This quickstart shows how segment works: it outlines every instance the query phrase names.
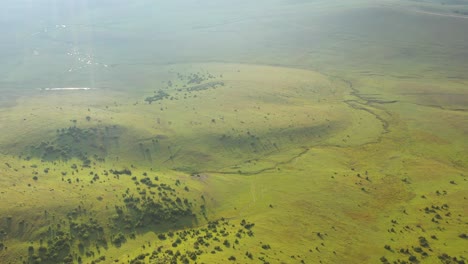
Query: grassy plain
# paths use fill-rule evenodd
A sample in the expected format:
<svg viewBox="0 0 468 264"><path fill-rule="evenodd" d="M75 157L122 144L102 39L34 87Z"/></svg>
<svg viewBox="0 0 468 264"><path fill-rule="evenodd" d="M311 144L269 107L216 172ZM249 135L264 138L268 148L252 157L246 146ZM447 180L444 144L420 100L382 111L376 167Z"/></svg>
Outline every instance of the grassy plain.
<svg viewBox="0 0 468 264"><path fill-rule="evenodd" d="M41 50L22 64L9 63L11 70L2 73L2 88L17 88L0 110L1 146L0 185L0 257L3 263L168 263L172 261L206 263L394 263L462 263L467 261L467 110L468 100L466 68L466 19L415 12L397 5L373 5L363 1L356 5L317 2L288 1L281 9L272 9L264 17L242 4L230 14L233 18L248 9L248 16L225 23L215 23L207 16L194 31L187 29L190 19L177 21L175 34L165 32L166 39L189 38L194 47L205 45L210 52L183 49L186 44L168 45L147 58L160 58L160 63L147 62L143 51L133 57L118 46L104 53L105 44L95 39L97 56L87 59L99 62L91 66L82 63L83 54L66 55L68 33L58 32L52 38L60 51L50 67L27 71L44 63ZM135 36L148 29L134 21L124 19L97 30L120 39L118 32L129 26ZM247 49L240 49L241 43L224 43L225 32L234 29L256 37ZM72 91L33 90L32 87L90 86L97 89ZM252 17L261 17L260 22L246 32ZM140 49L148 52L153 41L141 42ZM53 49L46 37L35 44ZM294 14L285 24L281 15ZM219 15L215 4L211 12ZM313 9L312 15L300 15ZM23 83L14 82L23 75ZM207 44L206 35L213 36Z"/></svg>

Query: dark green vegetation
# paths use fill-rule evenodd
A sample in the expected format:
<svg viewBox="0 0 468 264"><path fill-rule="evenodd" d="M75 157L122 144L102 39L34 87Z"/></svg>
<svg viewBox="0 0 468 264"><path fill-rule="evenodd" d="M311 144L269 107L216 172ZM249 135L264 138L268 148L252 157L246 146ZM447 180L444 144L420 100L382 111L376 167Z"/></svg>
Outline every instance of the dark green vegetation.
<svg viewBox="0 0 468 264"><path fill-rule="evenodd" d="M178 221L186 217L189 223L196 219L193 210L192 212L193 203L186 198L178 197L175 189L164 183L153 183L149 177L143 177L139 181L135 175L132 179L136 185L145 185L137 188L138 194L130 193L129 189L122 195L126 210L122 207L116 206L115 208L117 215L113 220L117 226L129 230L146 227L157 226L161 224L166 225L170 223L178 228Z"/></svg>
<svg viewBox="0 0 468 264"><path fill-rule="evenodd" d="M146 98L145 101L151 104L152 102L162 100L168 97L169 97L169 95L163 91L161 90L159 90L156 95L149 97Z"/></svg>
<svg viewBox="0 0 468 264"><path fill-rule="evenodd" d="M240 224L234 224L229 221L224 219L209 222L206 227L175 232L163 233L158 236L159 240L163 241L167 240L172 243L172 249L163 250L163 246L160 246L150 253L141 254L129 261L134 264L141 263L165 262L170 263L191 263L196 262L203 255L208 254L215 255L221 252L227 251L238 256L239 259L245 259L242 261L253 260L254 258L253 254L248 251L242 256L243 252L236 247L246 239L254 236L253 228L254 224L242 220ZM254 257L262 263L269 263L270 258L264 254ZM231 256L223 261L236 261L237 257ZM265 250L270 249L268 245L260 245Z"/></svg>
<svg viewBox="0 0 468 264"><path fill-rule="evenodd" d="M100 126L88 128L80 128L75 125L67 128L56 129L56 135L49 141L43 141L37 145L28 147L20 156L29 161L32 157L39 158L43 161L55 161L59 160L66 161L76 158L82 161L82 166L91 167L91 159L98 161L104 161L108 151L119 146L119 138L122 128L115 126ZM69 120L76 125L77 120ZM89 115L85 118L89 121Z"/></svg>
<svg viewBox="0 0 468 264"><path fill-rule="evenodd" d="M204 74L199 72L186 75L177 72L177 78L174 83L180 83L174 85L170 79L167 83L166 90L176 88L176 92L174 96L172 96L163 90L154 91L155 95L144 98L146 99L144 100L150 104L155 101L166 99L173 100L178 100L180 93L184 92L183 97L185 99L192 97L191 92L205 90L210 89L214 89L220 86L224 86L224 82L220 81L208 81L217 77L209 73ZM222 75L219 76L222 77ZM195 97L197 96L193 95Z"/></svg>
<svg viewBox="0 0 468 264"><path fill-rule="evenodd" d="M84 259L94 259L95 263L106 260L105 252L112 246L119 248L129 240L135 239L136 235L150 231L158 232L160 238L166 236L164 232L194 225L196 221L196 213L204 214L204 202L200 199L195 199L184 197L190 191L178 179L173 186L159 181L159 177L151 173L145 173L141 177L133 176L129 169L104 171L101 175L105 178L112 177L118 181L122 177L130 177L136 187L128 188L120 194L120 204L116 202L112 210L116 211L106 220L99 218L100 214L94 210L93 206L80 205L63 215L57 215L52 212L45 210L42 215L33 221L40 226L35 226L30 219L17 219L11 216L3 217L0 228L3 240L9 237L22 237L33 231L35 235L29 238L30 242L27 251L21 258L23 263L82 263ZM89 173L88 178L92 178L91 183L99 184L101 178L97 174ZM97 200L102 201L103 197L98 195ZM2 250L6 250L6 246L2 243ZM174 233L169 232L171 239Z"/></svg>

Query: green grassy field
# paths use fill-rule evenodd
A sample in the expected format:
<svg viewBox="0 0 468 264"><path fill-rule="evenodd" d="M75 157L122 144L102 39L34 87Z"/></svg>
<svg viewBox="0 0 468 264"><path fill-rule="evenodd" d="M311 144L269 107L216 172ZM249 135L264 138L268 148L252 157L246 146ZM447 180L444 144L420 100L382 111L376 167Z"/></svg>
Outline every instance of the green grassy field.
<svg viewBox="0 0 468 264"><path fill-rule="evenodd" d="M190 2L183 12L174 4L165 4L157 17L141 4L116 5L110 12L101 6L78 6L72 15L57 14L39 22L22 25L16 33L3 29L5 35L30 43L20 48L1 42L4 60L0 66L0 160L0 263L467 263L468 80L466 58L468 19L451 9L464 10L463 1L444 6L437 2L387 1L376 4L361 0L348 3L317 1L275 1L270 6L261 0L256 8L243 1L226 13L215 3L199 6ZM45 90L46 87L92 87L88 90ZM173 20L172 30L157 26ZM11 5L11 11L23 4L19 2ZM148 20L134 18L137 12ZM30 9L30 17L40 16Z"/></svg>

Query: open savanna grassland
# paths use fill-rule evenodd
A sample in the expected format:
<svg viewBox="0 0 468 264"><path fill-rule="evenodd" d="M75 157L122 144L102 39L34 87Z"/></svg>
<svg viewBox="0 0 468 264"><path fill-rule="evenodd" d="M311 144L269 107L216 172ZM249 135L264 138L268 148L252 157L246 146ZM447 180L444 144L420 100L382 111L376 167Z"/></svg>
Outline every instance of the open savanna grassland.
<svg viewBox="0 0 468 264"><path fill-rule="evenodd" d="M466 92L459 81L406 81L396 78L340 78L302 69L236 64L175 64L154 69L155 85L150 89L126 92L101 89L70 91L36 91L17 100L14 106L2 109L2 258L7 262L45 263L68 262L136 262L163 263L172 260L210 263L245 262L367 263L414 259L432 262L455 257L460 260L466 255L466 165ZM440 85L444 85L444 94L440 94Z"/></svg>
<svg viewBox="0 0 468 264"><path fill-rule="evenodd" d="M238 1L228 7L218 3L174 1L155 6L150 0L109 7L105 4L54 7L68 10L43 17L47 4L27 9L30 23L3 7L2 19L12 22L2 29L0 87L0 263L381 263L467 263L467 130L468 81L467 68L468 19L452 10L464 10L463 1L447 1L446 6L436 1L278 1ZM45 87L92 87L88 90L44 90ZM25 3L16 0L14 10L23 10Z"/></svg>
<svg viewBox="0 0 468 264"><path fill-rule="evenodd" d="M254 211L272 210L284 199L269 190L275 185L291 184L292 191L302 185L300 180L286 177L280 168L295 163L314 146L358 145L377 140L384 127L373 113L352 108L344 98L353 97L346 82L311 71L273 67L233 64L199 64L195 65L171 65L155 71L155 78L161 82L150 89L131 93L102 90L53 91L49 90L31 91L30 96L19 98L14 106L2 109L2 147L4 164L2 170L2 189L4 217L2 237L4 241L3 257L8 261L53 262L70 254L75 261L98 260L100 255L119 259L119 252L126 252L144 239L151 240L151 235L181 228L196 228L209 221L225 218L240 223L245 217L248 221ZM240 243L234 253L224 244L225 253L209 256L199 255L200 259L223 262L232 255L249 260L244 251L268 238L251 234L251 242ZM137 203L157 194L150 189L158 187L161 204L168 204L164 212L171 215L156 222L148 220L148 203ZM154 186L154 177L163 182L188 187L173 191L175 203L165 199L160 186ZM179 202L186 199L191 214L177 211L187 204ZM123 243L115 237L121 234L132 237ZM265 231L272 230L271 223L258 229ZM184 243L183 248L191 250L193 242ZM358 124L364 124L367 130L361 132ZM231 229L231 244L237 239ZM170 258L164 249L160 258ZM136 202L132 198L139 195L145 196ZM279 260L289 253L278 253ZM258 251L267 250L258 245ZM136 257L130 254L123 259ZM142 208L135 209L135 202Z"/></svg>

